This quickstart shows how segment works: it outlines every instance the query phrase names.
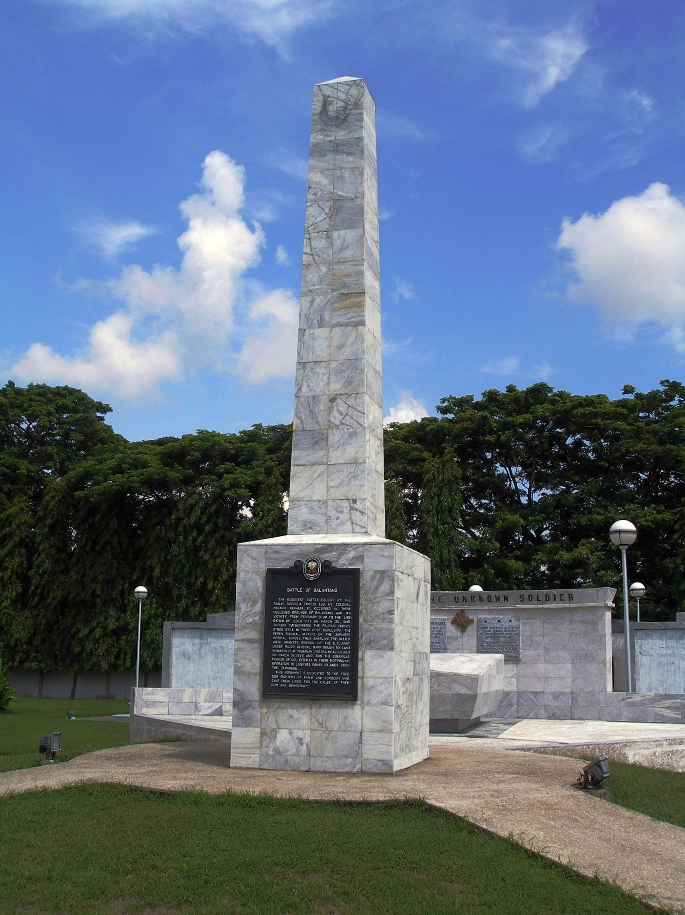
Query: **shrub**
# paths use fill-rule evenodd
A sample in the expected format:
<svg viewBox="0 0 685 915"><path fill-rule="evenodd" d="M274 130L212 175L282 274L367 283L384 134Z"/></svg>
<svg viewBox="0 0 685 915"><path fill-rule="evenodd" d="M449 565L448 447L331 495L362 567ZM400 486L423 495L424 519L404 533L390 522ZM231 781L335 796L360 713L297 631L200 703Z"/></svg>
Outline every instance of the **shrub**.
<svg viewBox="0 0 685 915"><path fill-rule="evenodd" d="M16 695L14 690L8 681L0 663L0 713L5 712L9 708L10 702L16 698Z"/></svg>

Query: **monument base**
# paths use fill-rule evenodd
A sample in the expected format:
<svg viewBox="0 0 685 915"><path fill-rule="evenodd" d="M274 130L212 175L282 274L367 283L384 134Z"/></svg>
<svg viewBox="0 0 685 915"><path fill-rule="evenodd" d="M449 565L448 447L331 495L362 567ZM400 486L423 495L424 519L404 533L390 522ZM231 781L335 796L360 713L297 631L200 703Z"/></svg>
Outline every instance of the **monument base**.
<svg viewBox="0 0 685 915"><path fill-rule="evenodd" d="M396 772L428 757L430 684L430 560L415 551L387 539L362 534L293 535L241 544L238 549L232 741L230 766L274 769L352 772ZM311 556L330 562L335 568L360 570L359 638L357 699L281 697L265 698L263 672L266 569L288 567Z"/></svg>

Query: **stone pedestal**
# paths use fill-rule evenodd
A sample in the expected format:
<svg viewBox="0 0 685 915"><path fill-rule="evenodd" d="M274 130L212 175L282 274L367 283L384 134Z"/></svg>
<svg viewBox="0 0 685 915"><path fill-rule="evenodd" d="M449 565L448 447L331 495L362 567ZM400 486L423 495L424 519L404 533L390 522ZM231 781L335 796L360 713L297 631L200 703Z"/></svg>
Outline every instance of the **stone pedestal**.
<svg viewBox="0 0 685 915"><path fill-rule="evenodd" d="M369 535L294 535L242 544L238 547L238 583L236 617L233 722L231 765L260 768L329 771L393 772L415 764L428 756L430 670L429 666L430 562L425 556L392 541ZM262 698L266 568L287 568L313 554L335 566L361 569L358 700Z"/></svg>

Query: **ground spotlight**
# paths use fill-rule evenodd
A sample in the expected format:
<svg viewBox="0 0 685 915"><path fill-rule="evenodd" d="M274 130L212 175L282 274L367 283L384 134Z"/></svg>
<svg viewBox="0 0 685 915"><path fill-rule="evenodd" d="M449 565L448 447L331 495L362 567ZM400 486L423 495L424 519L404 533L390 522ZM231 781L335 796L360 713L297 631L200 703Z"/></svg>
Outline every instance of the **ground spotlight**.
<svg viewBox="0 0 685 915"><path fill-rule="evenodd" d="M601 787L604 780L610 775L609 762L607 757L601 757L584 767L578 779L578 787L585 789L596 789Z"/></svg>
<svg viewBox="0 0 685 915"><path fill-rule="evenodd" d="M61 750L61 732L53 732L52 734L42 737L39 746L39 751L45 755L46 761L55 762L56 753Z"/></svg>

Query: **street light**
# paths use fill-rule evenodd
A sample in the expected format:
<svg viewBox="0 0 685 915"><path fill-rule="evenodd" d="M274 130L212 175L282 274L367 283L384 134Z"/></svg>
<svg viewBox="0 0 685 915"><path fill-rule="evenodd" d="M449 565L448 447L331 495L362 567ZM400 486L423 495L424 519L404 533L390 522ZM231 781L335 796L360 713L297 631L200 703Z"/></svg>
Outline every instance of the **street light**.
<svg viewBox="0 0 685 915"><path fill-rule="evenodd" d="M640 623L640 599L644 597L646 590L645 586L641 582L636 582L631 584L629 590L630 596L636 599L637 610L636 615L636 621Z"/></svg>
<svg viewBox="0 0 685 915"><path fill-rule="evenodd" d="M626 649L626 659L627 669L626 680L627 686L626 693L632 693L631 660L629 614L629 596L627 566L627 548L635 542L637 535L637 529L632 523L626 520L619 520L610 527L610 538L613 544L621 550L622 560L622 570L624 605L624 626Z"/></svg>
<svg viewBox="0 0 685 915"><path fill-rule="evenodd" d="M142 602L148 597L148 590L142 585L135 588L134 592L134 596L138 602L138 629L137 646L136 669L136 680L135 685L137 690L139 683L140 653L141 639Z"/></svg>
<svg viewBox="0 0 685 915"><path fill-rule="evenodd" d="M471 586L468 588L469 592L482 592L483 588L479 585L475 584Z"/></svg>

